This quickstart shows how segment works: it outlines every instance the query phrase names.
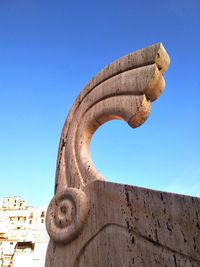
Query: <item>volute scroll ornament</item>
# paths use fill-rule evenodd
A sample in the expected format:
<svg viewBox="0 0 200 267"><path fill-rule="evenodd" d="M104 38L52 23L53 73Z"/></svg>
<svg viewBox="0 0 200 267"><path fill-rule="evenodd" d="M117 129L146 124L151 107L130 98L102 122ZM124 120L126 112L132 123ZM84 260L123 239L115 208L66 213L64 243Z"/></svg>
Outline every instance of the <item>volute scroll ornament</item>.
<svg viewBox="0 0 200 267"><path fill-rule="evenodd" d="M46 221L48 232L50 236L55 242L60 243L67 243L74 239L79 233L84 225L85 220L89 209L89 205L88 200L86 194L82 191L76 188L67 188L54 196L49 205L47 212Z"/></svg>

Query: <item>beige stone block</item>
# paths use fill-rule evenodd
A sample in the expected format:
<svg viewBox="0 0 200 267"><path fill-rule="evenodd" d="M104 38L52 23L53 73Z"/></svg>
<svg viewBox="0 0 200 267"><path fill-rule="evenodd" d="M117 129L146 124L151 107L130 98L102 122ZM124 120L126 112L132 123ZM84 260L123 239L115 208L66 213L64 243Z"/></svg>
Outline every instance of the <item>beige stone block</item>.
<svg viewBox="0 0 200 267"><path fill-rule="evenodd" d="M103 181L95 181L86 186L84 191L89 198L89 203L90 209L85 224L79 236L69 243L62 243L51 240L48 247L46 266L83 266L92 267L109 266L120 267L124 266L173 267L195 267L200 266L200 255L199 251L200 245L200 199L186 196L167 193L141 188L130 186L111 183Z"/></svg>

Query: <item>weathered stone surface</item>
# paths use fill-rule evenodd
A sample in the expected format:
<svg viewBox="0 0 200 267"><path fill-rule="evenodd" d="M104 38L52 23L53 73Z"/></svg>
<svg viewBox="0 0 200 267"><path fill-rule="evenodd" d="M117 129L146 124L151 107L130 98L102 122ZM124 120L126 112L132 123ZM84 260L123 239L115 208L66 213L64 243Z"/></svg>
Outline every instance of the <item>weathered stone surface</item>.
<svg viewBox="0 0 200 267"><path fill-rule="evenodd" d="M107 121L114 119L124 120L132 127L137 127L144 123L150 113L151 103L160 96L165 85L163 75L169 64L169 58L162 44L156 44L119 59L107 67L95 76L84 89L75 102L64 125L60 142L57 164L55 190L55 195L50 203L47 214L46 224L50 239L46 257L46 267L77 266L95 267L108 266L146 266L151 267L158 266L163 267L200 266L200 199L196 198L173 194L106 182L96 169L91 160L89 150L90 141L97 128Z"/></svg>
<svg viewBox="0 0 200 267"><path fill-rule="evenodd" d="M124 185L120 185L102 181L95 181L86 187L85 192L90 198L90 211L85 225L81 233L77 239L67 244L54 243L52 239L49 245L46 266L86 266L90 267L99 266L113 266L117 267L126 266L147 266L152 267L156 266L179 267L195 267L200 266L200 254L199 250L200 246L200 199L191 197L161 192L135 187Z"/></svg>

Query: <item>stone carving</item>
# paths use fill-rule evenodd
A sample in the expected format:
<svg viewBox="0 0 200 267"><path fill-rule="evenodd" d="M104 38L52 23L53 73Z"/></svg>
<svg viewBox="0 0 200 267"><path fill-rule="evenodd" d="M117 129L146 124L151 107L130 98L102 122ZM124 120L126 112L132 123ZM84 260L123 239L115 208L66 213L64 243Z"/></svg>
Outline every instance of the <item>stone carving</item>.
<svg viewBox="0 0 200 267"><path fill-rule="evenodd" d="M85 220L89 210L88 201L87 197L84 192L76 188L66 188L65 190L55 195L50 204L48 209L47 218L47 226L48 232L51 238L55 241L61 243L67 243L74 239L79 233L84 224L83 224Z"/></svg>
<svg viewBox="0 0 200 267"><path fill-rule="evenodd" d="M128 123L131 127L135 128L143 124L150 114L151 102L158 98L165 86L163 75L169 65L170 60L162 44L158 43L125 56L109 65L95 76L78 96L70 112L64 125L60 141L57 163L55 190L55 195L50 204L47 212L46 225L50 240L46 256L46 267L77 266L95 267L110 266L147 266L151 267L158 266L174 267L185 266L200 266L200 199L191 197L167 193L130 186L105 182L104 179L94 166L90 157L89 148L90 141L95 131L104 123L113 119L120 119Z"/></svg>

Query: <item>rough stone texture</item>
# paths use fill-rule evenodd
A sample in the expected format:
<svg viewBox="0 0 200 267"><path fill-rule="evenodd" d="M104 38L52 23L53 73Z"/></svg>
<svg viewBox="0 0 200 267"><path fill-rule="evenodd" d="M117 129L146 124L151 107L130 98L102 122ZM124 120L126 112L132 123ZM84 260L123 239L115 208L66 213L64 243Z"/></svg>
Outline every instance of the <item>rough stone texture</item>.
<svg viewBox="0 0 200 267"><path fill-rule="evenodd" d="M102 181L95 181L87 186L85 193L90 196L90 211L85 225L79 237L73 241L67 244L61 244L51 241L48 249L46 266L86 266L90 267L99 266L112 266L116 267L127 266L147 266L151 267L158 266L177 267L182 266L187 267L191 266L195 267L200 266L200 199L191 197L161 192L135 187L124 185L120 185Z"/></svg>
<svg viewBox="0 0 200 267"><path fill-rule="evenodd" d="M50 239L46 257L46 267L77 266L95 267L110 266L116 267L121 266L175 267L184 266L200 266L200 199L191 197L161 192L140 188L106 182L95 168L90 157L89 148L90 141L97 128L107 121L114 119L124 120L132 127L137 127L144 123L150 114L151 102L159 97L165 85L163 75L169 64L169 58L163 46L159 43L126 56L109 65L94 77L79 95L72 108L63 127L58 154L55 189L55 195L50 203L47 213L46 224Z"/></svg>

